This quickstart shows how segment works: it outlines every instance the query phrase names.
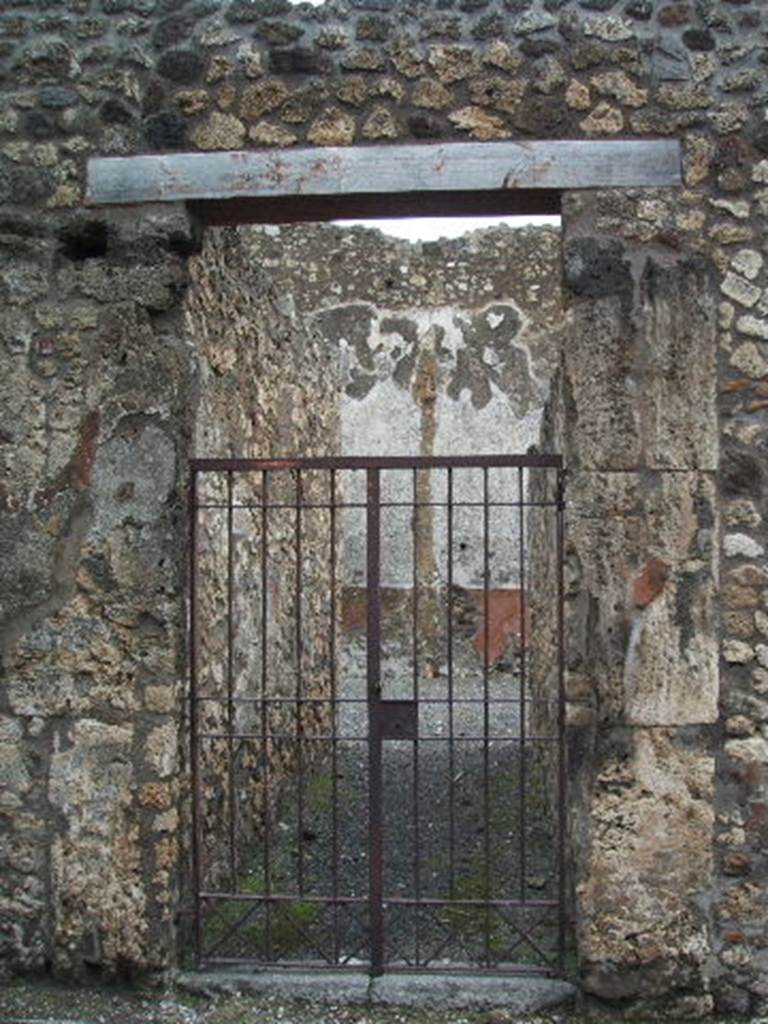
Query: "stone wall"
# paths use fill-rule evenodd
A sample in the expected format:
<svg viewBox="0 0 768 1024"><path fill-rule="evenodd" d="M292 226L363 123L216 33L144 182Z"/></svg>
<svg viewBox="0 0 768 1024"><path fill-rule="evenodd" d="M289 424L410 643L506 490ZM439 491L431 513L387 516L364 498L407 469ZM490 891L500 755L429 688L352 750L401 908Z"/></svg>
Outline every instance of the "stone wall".
<svg viewBox="0 0 768 1024"><path fill-rule="evenodd" d="M3 559L6 569L2 625L3 950L10 964L72 971L84 961L162 966L172 963L178 837L173 777L183 670L179 474L187 448L192 353L180 330L185 258L195 244L184 219L147 210L121 218L82 211L87 156L193 149L414 140L672 135L684 144L684 187L676 191L611 193L589 201L565 197L566 270L577 313L563 397L587 515L568 525L582 564L574 563L587 653L606 673L571 668L596 704L595 731L577 783L596 808L581 837L582 954L590 989L606 996L696 998L696 1009L756 1011L766 1006L766 722L765 427L768 321L764 240L768 198L765 65L768 13L761 3L730 0L491 0L456 4L362 0L293 8L284 0L69 0L46 8L10 1L0 17L0 235ZM614 850L640 866L627 887L619 885ZM107 894L95 928L89 902L93 893ZM632 893L606 908L600 892ZM714 635L720 640L718 675L711 660ZM631 654L631 693L621 670ZM600 370L591 383L578 359ZM672 573L659 589L658 561ZM714 585L721 625L711 620ZM625 596L637 580L640 605Z"/></svg>
<svg viewBox="0 0 768 1024"><path fill-rule="evenodd" d="M298 752L293 744L278 741L265 746L233 739L231 734L260 732L260 697L293 696L300 673L305 697L320 698L330 694L331 589L330 514L325 510L304 510L301 517L301 564L297 566L296 514L287 504L327 501L327 474L304 473L299 492L292 472L248 473L200 472L197 483L196 552L196 668L199 703L200 876L205 890L239 890L243 883L241 866L286 775L294 768ZM186 303L186 332L198 355L193 452L199 457L283 458L327 455L339 449L338 380L335 356L296 314L280 283L254 261L245 231L232 229L209 231L201 254L191 261L191 284ZM291 735L296 729L296 710L271 705L266 713L270 731ZM326 706L311 705L301 710L302 729L316 732ZM314 744L302 744L303 764L311 762ZM295 630L298 615L303 623L300 650ZM259 640L268 637L264 654ZM299 574L303 595L296 593ZM265 579L267 596L260 593Z"/></svg>
<svg viewBox="0 0 768 1024"><path fill-rule="evenodd" d="M700 259L660 253L636 240L620 250L582 236L579 229L605 215L602 196L572 207L565 242L565 277L573 319L546 425L545 442L563 451L568 471L565 564L569 779L573 779L570 806L570 858L577 931L587 990L608 998L626 998L660 983L678 995L679 1008L694 1013L706 1009L710 963L707 937L710 909L700 898L713 883L714 769L711 726L717 719L718 661L716 598L719 569L716 490L717 422L714 406L715 313L707 267ZM536 549L537 576L552 586L550 537L539 537ZM537 674L553 696L557 684L551 650ZM621 923L628 901L633 904L639 932L628 935ZM633 954L632 968L617 969L629 946ZM535 605L545 607L539 585Z"/></svg>
<svg viewBox="0 0 768 1024"><path fill-rule="evenodd" d="M2 949L6 964L77 972L84 964L162 967L172 950L179 861L178 773L179 721L182 697L183 516L178 484L183 468L192 364L176 307L186 274L176 246L192 247L184 219L164 211L112 219L109 225L73 215L44 219L17 210L5 217L2 254L4 292L2 370L3 489L2 764Z"/></svg>

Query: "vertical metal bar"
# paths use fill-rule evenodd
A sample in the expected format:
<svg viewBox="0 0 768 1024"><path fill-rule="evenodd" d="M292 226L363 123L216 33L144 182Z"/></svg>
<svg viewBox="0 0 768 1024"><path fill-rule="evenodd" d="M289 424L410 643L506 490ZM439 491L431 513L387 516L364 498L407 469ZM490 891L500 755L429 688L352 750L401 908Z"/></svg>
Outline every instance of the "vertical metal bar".
<svg viewBox="0 0 768 1024"><path fill-rule="evenodd" d="M526 673L526 599L524 493L524 469L519 466L518 472L519 553L520 621L519 706L520 728L519 757L519 810L520 860L519 899L524 902L526 898L526 883L527 867L526 802L527 798L526 701L527 680Z"/></svg>
<svg viewBox="0 0 768 1024"><path fill-rule="evenodd" d="M419 603L418 599L419 581L418 570L419 536L419 503L417 469L412 471L413 517L412 542L413 571L412 576L412 607L413 611L412 624L412 652L413 662L412 685L412 698L417 704L417 716L418 714L419 684L419 640L418 617ZM413 868L414 894L417 905L414 909L415 916L414 945L414 962L418 965L420 961L420 900L421 896L420 861L419 780L419 748L418 731L413 743L413 776L412 781L413 819Z"/></svg>
<svg viewBox="0 0 768 1024"><path fill-rule="evenodd" d="M449 849L448 854L449 876L449 899L455 899L455 753L454 730L453 619L453 470L449 467L447 471L447 495L446 499L447 529L447 685L448 705L448 750L449 776L448 781Z"/></svg>
<svg viewBox="0 0 768 1024"><path fill-rule="evenodd" d="M200 760L200 742L198 685L197 577L197 470L191 467L188 498L189 536L189 640L190 662L190 692L189 696L191 777L192 787L192 857L194 932L195 960L199 968L203 956L202 909L200 896L202 885L202 786Z"/></svg>
<svg viewBox="0 0 768 1024"><path fill-rule="evenodd" d="M270 780L271 741L269 735L268 682L268 500L269 491L267 471L263 469L261 475L262 493L261 516L261 618L260 626L261 654L261 720L263 788L262 800L263 804L263 884L265 904L265 931L266 959L272 960L272 906L270 900L272 884L271 847Z"/></svg>
<svg viewBox="0 0 768 1024"><path fill-rule="evenodd" d="M339 914L338 900L339 896L338 777L338 688L336 658L337 603L336 598L337 574L336 525L336 479L335 470L330 469L330 636L329 641L330 673L332 749L331 757L332 787L332 873L334 962L338 964L340 957Z"/></svg>
<svg viewBox="0 0 768 1024"><path fill-rule="evenodd" d="M566 709L564 630L564 560L565 474L562 469L557 471L557 499L556 520L557 542L557 605L558 699L558 818L558 967L562 974L565 964L566 930L566 837L567 820Z"/></svg>
<svg viewBox="0 0 768 1024"><path fill-rule="evenodd" d="M483 613L484 617L483 636L483 693L484 697L483 756L483 815L484 859L483 880L484 884L485 914L484 956L486 966L491 966L490 934L490 742L489 644L490 634L489 629L490 597L489 592L490 574L489 527L489 491L488 468L483 466Z"/></svg>
<svg viewBox="0 0 768 1024"><path fill-rule="evenodd" d="M301 505L302 496L301 477L301 470L296 469L295 474L296 497L295 540L295 556L296 566L295 585L296 605L295 628L296 664L296 686L295 733L297 765L297 879L298 893L303 895L304 889L304 763L303 738L303 685L302 662L302 566Z"/></svg>
<svg viewBox="0 0 768 1024"><path fill-rule="evenodd" d="M234 597L233 474L231 470L227 473L227 583L226 589L227 641L226 672L227 702L227 732L228 766L227 778L228 794L228 830L230 889L233 893L238 891L238 875L236 846L237 810L234 762L235 746L234 659Z"/></svg>
<svg viewBox="0 0 768 1024"><path fill-rule="evenodd" d="M383 832L382 809L382 742L379 711L381 696L381 600L380 577L381 540L380 503L380 470L369 468L367 474L367 686L369 721L369 915L370 941L370 970L372 977L383 973L384 950L383 933Z"/></svg>

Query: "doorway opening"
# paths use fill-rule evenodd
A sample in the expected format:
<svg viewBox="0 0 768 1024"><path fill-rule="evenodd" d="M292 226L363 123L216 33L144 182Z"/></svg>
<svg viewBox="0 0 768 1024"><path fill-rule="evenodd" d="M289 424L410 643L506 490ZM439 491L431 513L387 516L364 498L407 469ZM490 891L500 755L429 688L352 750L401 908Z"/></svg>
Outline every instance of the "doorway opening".
<svg viewBox="0 0 768 1024"><path fill-rule="evenodd" d="M553 231L528 238L505 227L415 247L358 227L292 225L212 232L189 304L189 322L205 349L192 501L196 948L199 965L241 964L383 970L562 972L566 929L563 841L565 798L562 764L562 467L558 456L525 453L536 442L562 324L557 288L558 242ZM239 299L256 288L266 294L271 352L252 362L262 339L248 334L250 308ZM281 383L266 403L257 396L233 414L233 398L264 388L266 373Z"/></svg>

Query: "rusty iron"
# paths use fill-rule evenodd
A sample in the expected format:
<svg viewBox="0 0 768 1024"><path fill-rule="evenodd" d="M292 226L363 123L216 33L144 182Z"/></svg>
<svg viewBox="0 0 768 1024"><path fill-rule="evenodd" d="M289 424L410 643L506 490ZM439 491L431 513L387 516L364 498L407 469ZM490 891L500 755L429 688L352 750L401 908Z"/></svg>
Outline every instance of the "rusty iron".
<svg viewBox="0 0 768 1024"><path fill-rule="evenodd" d="M193 939L198 965L249 964L363 970L375 976L389 970L515 973L562 972L567 946L566 873L567 776L565 740L564 629L564 473L559 455L271 459L201 459L192 461L189 494L190 573L189 593ZM537 629L528 606L528 522L535 514L551 518L555 588L551 596L554 626L556 706L552 731L532 721L531 651ZM343 644L342 518L354 509L365 515L365 602L346 620L356 633L365 628L365 686L356 697L344 691L340 654ZM304 568L318 556L305 537L306 523L320 509L328 516L328 692L314 694L301 657L310 627ZM421 602L428 584L419 575L416 534L424 507L439 511L445 526L438 643L443 645L444 698L430 697ZM278 667L285 677L279 693L270 678L271 544L274 521L293 514L290 592L295 665ZM257 646L258 681L239 683L235 515L248 508L259 531L248 576L259 623L248 643ZM201 550L213 543L211 522L219 522L225 569L223 643L220 693L206 690L206 629L200 602L206 586ZM343 756L349 743L364 749L367 792L363 891L350 892ZM412 537L401 539L412 558L409 613L397 619L398 601L383 599L385 515L410 511ZM466 590L468 603L482 620L459 628L451 600L456 588L457 514L478 516L480 538L477 570L482 587ZM529 802L535 790L536 750L553 751L547 784L556 792L551 841L553 880L540 883L536 873L542 842L531 840L540 824ZM329 773L329 830L322 838L325 883L318 883L310 749L322 744ZM495 583L493 515L510 513L520 571L514 587ZM410 650L409 695L387 693L388 644L397 638L393 622L410 631L403 648ZM503 638L515 646L515 693L497 667L505 651L494 631L494 603L510 611ZM500 751L514 754L516 795L505 796L498 825L497 766ZM269 756L292 751L292 803L286 812ZM479 697L466 695L457 665L459 643L476 652ZM403 778L395 777L397 814L384 813L394 785L386 776L386 752L407 749ZM445 761L444 799L425 787L425 773L436 750ZM204 766L205 746L227 752L218 795ZM387 473L411 471L410 498L384 498ZM443 489L441 497L420 501L416 473L432 470ZM420 712L445 704L444 726L436 735L420 728ZM339 724L342 707L360 710L367 733L345 732ZM340 472L364 479L364 498L355 500L340 493ZM476 751L481 768L472 795L462 788L464 767ZM480 471L482 483L469 497L456 491L462 470ZM434 834L444 836L441 892L434 892ZM493 494L489 483L497 470L512 471L513 493ZM467 800L479 814L478 839L470 849L465 834ZM528 496L526 474L550 473L555 485ZM207 817L210 806L226 809L224 831L211 835ZM495 860L509 855L515 867L499 892ZM241 474L259 482L255 499L244 501L236 485ZM396 886L390 878L398 847L412 851ZM308 473L327 473L326 496L311 497ZM479 728L457 727L462 714L477 708ZM225 483L213 499L203 485L211 473ZM246 828L253 793L259 796L260 817ZM273 481L280 475L293 481L293 501ZM517 709L517 730L513 735L503 721L511 706ZM330 715L308 732L306 722L330 709ZM221 709L214 725L206 724L206 707ZM217 852L224 867L214 879L209 872ZM477 871L470 887L466 877L468 858ZM436 804L444 809L444 820L432 820ZM201 529L201 516L220 515ZM285 881L287 848L292 884Z"/></svg>

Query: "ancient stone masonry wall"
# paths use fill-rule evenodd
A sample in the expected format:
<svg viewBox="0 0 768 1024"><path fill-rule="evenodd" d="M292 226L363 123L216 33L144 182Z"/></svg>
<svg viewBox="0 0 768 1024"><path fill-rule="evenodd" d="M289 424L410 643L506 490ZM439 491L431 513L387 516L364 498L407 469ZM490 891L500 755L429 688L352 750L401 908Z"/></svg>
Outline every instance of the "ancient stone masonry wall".
<svg viewBox="0 0 768 1024"><path fill-rule="evenodd" d="M301 519L301 597L297 596L296 513L291 506L328 501L328 474L304 472L298 493L294 473L235 473L201 473L198 479L197 551L197 684L200 697L199 731L206 736L258 732L262 713L254 698L293 695L300 664L305 697L323 697L329 694L330 594L330 516L326 509L304 509ZM199 355L194 451L198 457L282 458L326 455L339 449L336 359L295 313L283 290L253 259L245 230L210 231L200 256L192 261L192 283L186 307L187 332ZM240 891L247 880L241 862L263 824L263 817L298 755L294 745L275 741L263 749L258 743L202 738L200 745L202 875L204 888ZM291 735L296 731L296 710L273 705L266 712L270 732ZM302 708L302 728L308 733L321 731L316 704ZM268 596L264 623L261 584L265 558ZM296 625L299 603L302 622L301 651L297 648ZM237 834L234 852L227 850L230 823ZM312 760L313 744L302 746L304 765ZM237 700L248 699L230 708L230 692Z"/></svg>
<svg viewBox="0 0 768 1024"><path fill-rule="evenodd" d="M178 854L177 761L182 628L181 515L178 487L192 366L175 309L186 272L175 247L191 244L184 218L165 211L114 219L109 226L72 216L43 219L17 209L5 216L2 231L3 344L0 377L2 420L2 690L0 942L5 963L76 972L86 963L159 967L168 961L175 910Z"/></svg>
<svg viewBox="0 0 768 1024"><path fill-rule="evenodd" d="M707 1007L709 907L699 902L713 878L712 848L714 766L710 725L717 717L718 650L715 599L718 575L715 486L717 435L713 382L715 316L706 267L700 260L661 254L635 242L624 249L580 236L579 227L611 216L596 203L574 200L565 245L565 268L574 319L547 423L547 441L562 450L568 467L566 563L566 664L572 879L579 941L587 989L611 998L630 995L662 978L691 1012ZM550 587L552 578L546 538L539 538L534 561ZM638 934L629 937L618 923L627 900L634 900ZM614 965L628 944L633 950L632 968L618 972ZM541 652L549 678L550 694L555 686L552 652ZM673 386L676 375L684 376L685 387ZM533 607L542 604L539 585Z"/></svg>
<svg viewBox="0 0 768 1024"><path fill-rule="evenodd" d="M88 155L372 141L673 135L684 144L684 187L670 192L619 192L565 205L566 265L575 318L562 375L566 453L574 473L572 538L574 659L569 672L596 709L578 785L592 809L578 838L581 953L591 991L637 999L675 991L689 1009L758 1010L768 1001L766 934L768 807L765 473L768 310L764 243L768 198L765 70L768 12L759 0L479 0L475 2L364 0L293 7L285 0L63 0L58 4L6 3L0 16L0 369L4 587L2 645L3 956L11 964L73 971L88 962L153 966L172 964L178 840L175 782L182 650L180 471L187 448L193 351L183 340L180 315L185 259L195 244L184 218L148 210L122 217L82 211ZM712 640L721 639L717 672Z"/></svg>

